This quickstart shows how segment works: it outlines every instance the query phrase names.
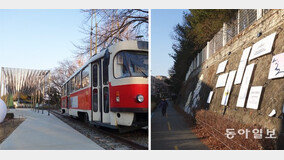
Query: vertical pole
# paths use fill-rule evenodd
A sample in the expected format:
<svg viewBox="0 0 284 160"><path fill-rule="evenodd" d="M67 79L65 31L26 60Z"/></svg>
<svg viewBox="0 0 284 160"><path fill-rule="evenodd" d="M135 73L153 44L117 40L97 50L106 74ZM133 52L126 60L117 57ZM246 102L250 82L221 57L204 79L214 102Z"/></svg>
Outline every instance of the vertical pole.
<svg viewBox="0 0 284 160"><path fill-rule="evenodd" d="M3 77L4 81L4 84L3 95L6 95L7 94L6 83L7 77L3 75L4 79ZM7 102L6 103L7 105Z"/></svg>
<svg viewBox="0 0 284 160"><path fill-rule="evenodd" d="M34 91L34 106L36 109L36 91Z"/></svg>
<svg viewBox="0 0 284 160"><path fill-rule="evenodd" d="M45 105L45 98L44 100L45 94L45 77L44 75L43 82L43 99Z"/></svg>
<svg viewBox="0 0 284 160"><path fill-rule="evenodd" d="M35 109L34 100L34 93L32 93L32 105Z"/></svg>
<svg viewBox="0 0 284 160"><path fill-rule="evenodd" d="M38 90L36 90L36 97L35 101L36 99L36 104L34 104L38 106Z"/></svg>
<svg viewBox="0 0 284 160"><path fill-rule="evenodd" d="M198 53L196 57L197 61L196 59L197 65L198 68L199 64L199 54L201 53Z"/></svg>
<svg viewBox="0 0 284 160"><path fill-rule="evenodd" d="M34 90L33 97L33 105L36 109L35 102L35 98L36 92Z"/></svg>
<svg viewBox="0 0 284 160"><path fill-rule="evenodd" d="M32 106L31 107L33 108L33 92L31 95L31 104Z"/></svg>
<svg viewBox="0 0 284 160"><path fill-rule="evenodd" d="M115 13L116 13L117 29L119 30L119 21L117 11L117 9ZM118 37L119 39L120 35L120 32L118 32ZM117 38L117 42L118 40Z"/></svg>
<svg viewBox="0 0 284 160"><path fill-rule="evenodd" d="M237 15L237 34L239 34L240 30L240 10L238 10Z"/></svg>
<svg viewBox="0 0 284 160"><path fill-rule="evenodd" d="M263 9L257 9L257 20L261 18L263 14Z"/></svg>
<svg viewBox="0 0 284 160"><path fill-rule="evenodd" d="M90 59L92 56L92 42L93 44L92 39L93 25L93 9L91 9L91 26L90 39Z"/></svg>
<svg viewBox="0 0 284 160"><path fill-rule="evenodd" d="M39 92L38 103L41 104L41 89L39 89Z"/></svg>
<svg viewBox="0 0 284 160"><path fill-rule="evenodd" d="M223 43L222 43L224 47L226 45L227 41L227 24L225 23L223 23Z"/></svg>
<svg viewBox="0 0 284 160"><path fill-rule="evenodd" d="M96 9L95 12L95 26L96 30L95 41L95 54L97 54L97 43L98 31L98 27L97 18Z"/></svg>
<svg viewBox="0 0 284 160"><path fill-rule="evenodd" d="M38 95L38 91L36 89L35 94L35 105L37 105Z"/></svg>
<svg viewBox="0 0 284 160"><path fill-rule="evenodd" d="M50 84L51 78L51 73L49 71L49 81L48 79L49 87L49 91L48 89L49 95L49 102L48 106L50 107L51 97L50 98L50 94L51 82Z"/></svg>
<svg viewBox="0 0 284 160"><path fill-rule="evenodd" d="M206 52L209 58L210 54L210 47L209 49L210 45L209 46L210 42L207 42L206 48Z"/></svg>
<svg viewBox="0 0 284 160"><path fill-rule="evenodd" d="M37 104L39 107L39 90L37 90Z"/></svg>

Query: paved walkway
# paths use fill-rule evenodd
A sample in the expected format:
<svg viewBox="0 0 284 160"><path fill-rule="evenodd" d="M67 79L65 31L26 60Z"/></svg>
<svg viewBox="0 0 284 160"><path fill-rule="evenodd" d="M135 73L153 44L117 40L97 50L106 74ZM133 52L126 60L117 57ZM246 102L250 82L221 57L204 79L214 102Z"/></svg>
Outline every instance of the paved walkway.
<svg viewBox="0 0 284 160"><path fill-rule="evenodd" d="M0 144L0 149L3 150L102 150L103 148L98 145L94 142L80 133L51 114L48 116L46 110L43 115L40 110L40 113L36 113L30 109L12 109L8 112L14 112L15 117L23 116L27 118L21 125L17 127L14 131L5 141Z"/></svg>
<svg viewBox="0 0 284 160"><path fill-rule="evenodd" d="M195 135L190 129L188 125L183 118L184 117L174 109L173 106L172 102L168 101L169 105L167 109L167 114L164 118L161 113L161 108L157 108L152 114L151 129L152 127L151 134L151 149L154 150L175 150L173 149L180 150L201 150L208 149L208 147L203 144Z"/></svg>

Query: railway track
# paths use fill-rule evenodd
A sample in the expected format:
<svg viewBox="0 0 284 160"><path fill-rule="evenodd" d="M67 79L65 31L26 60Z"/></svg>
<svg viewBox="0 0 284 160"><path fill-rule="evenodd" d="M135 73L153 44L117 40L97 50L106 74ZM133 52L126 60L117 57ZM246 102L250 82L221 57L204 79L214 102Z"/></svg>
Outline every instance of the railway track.
<svg viewBox="0 0 284 160"><path fill-rule="evenodd" d="M50 112L55 116L72 127L73 128L86 136L106 149L112 149L116 150L117 149L119 150L124 149L143 150L147 150L148 148L148 138L144 138L148 136L148 131L142 129L128 133L121 134L115 130L107 129L102 127L98 128L91 124L80 121L79 120L66 115L63 115L57 111L51 110ZM137 139L141 138L144 143L144 144L139 143Z"/></svg>

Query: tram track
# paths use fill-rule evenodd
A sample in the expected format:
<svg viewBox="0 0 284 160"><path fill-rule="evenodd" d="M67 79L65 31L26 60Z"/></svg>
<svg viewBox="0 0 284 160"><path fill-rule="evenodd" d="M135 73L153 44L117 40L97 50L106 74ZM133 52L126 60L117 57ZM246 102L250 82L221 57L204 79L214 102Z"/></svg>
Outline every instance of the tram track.
<svg viewBox="0 0 284 160"><path fill-rule="evenodd" d="M59 111L50 110L51 113L55 116L63 121L73 128L86 136L103 147L103 148L113 150L131 149L136 150L147 150L148 148L148 130L144 130L142 129L127 133L120 133L114 130L109 129L101 127L99 128L95 126L92 124L83 122L79 120L66 115L64 115L58 112Z"/></svg>

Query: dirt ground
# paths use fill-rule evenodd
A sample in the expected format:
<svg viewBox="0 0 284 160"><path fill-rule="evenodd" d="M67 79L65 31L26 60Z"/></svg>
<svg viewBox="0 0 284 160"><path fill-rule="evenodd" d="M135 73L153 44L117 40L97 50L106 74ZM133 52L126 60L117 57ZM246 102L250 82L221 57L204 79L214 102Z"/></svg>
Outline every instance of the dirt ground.
<svg viewBox="0 0 284 160"><path fill-rule="evenodd" d="M266 133L266 128L262 128L256 125L252 126L248 125L235 121L233 121L230 117L226 116L222 116L211 111L202 110L195 112L195 119L194 119L183 111L180 107L176 106L174 107L178 112L182 114L184 118L187 122L189 126L195 134L201 141L204 144L212 150L272 150L277 148L277 139L265 139ZM254 134L249 131L247 139L245 135L238 135L237 130L240 129L247 129L251 131L254 129L263 129L263 137L260 139L255 139ZM233 139L227 138L226 133L226 129L229 129L232 128L235 130L236 134Z"/></svg>
<svg viewBox="0 0 284 160"><path fill-rule="evenodd" d="M193 131L201 140L205 144L211 149L218 150L267 150L276 149L277 138L267 139L267 133L266 129L256 125L252 126L243 124L236 121L233 121L230 117L226 116L220 116L218 113L217 116L214 112L208 111L198 111L196 114L196 124L193 129ZM263 133L261 139L256 139L251 131L255 129L259 129L258 130L262 129ZM232 139L227 138L226 133L228 133L225 129L233 129L236 134ZM248 130L246 137L246 132L242 135L238 134L238 130Z"/></svg>
<svg viewBox="0 0 284 160"><path fill-rule="evenodd" d="M5 119L3 123L0 124L0 145L16 128L26 119L22 118L16 118L12 119Z"/></svg>

